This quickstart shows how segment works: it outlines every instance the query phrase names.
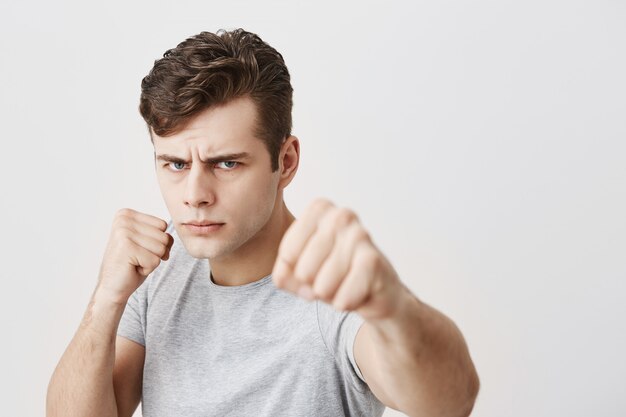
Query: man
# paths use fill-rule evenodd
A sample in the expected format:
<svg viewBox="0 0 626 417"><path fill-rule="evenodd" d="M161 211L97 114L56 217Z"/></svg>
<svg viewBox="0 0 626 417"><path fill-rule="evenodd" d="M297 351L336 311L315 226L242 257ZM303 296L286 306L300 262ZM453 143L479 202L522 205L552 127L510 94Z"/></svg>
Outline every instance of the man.
<svg viewBox="0 0 626 417"><path fill-rule="evenodd" d="M117 212L94 293L81 325L52 375L47 396L47 416L131 416L141 400L143 416L298 416L381 415L386 405L412 416L469 416L478 390L478 378L461 333L450 320L412 295L352 212L323 199L315 200L297 221L283 202L283 191L297 172L300 150L298 139L291 134L292 86L282 56L254 34L239 30L198 34L165 53L142 82L140 111L147 123L154 148L157 179L172 221L168 222L127 208Z"/></svg>

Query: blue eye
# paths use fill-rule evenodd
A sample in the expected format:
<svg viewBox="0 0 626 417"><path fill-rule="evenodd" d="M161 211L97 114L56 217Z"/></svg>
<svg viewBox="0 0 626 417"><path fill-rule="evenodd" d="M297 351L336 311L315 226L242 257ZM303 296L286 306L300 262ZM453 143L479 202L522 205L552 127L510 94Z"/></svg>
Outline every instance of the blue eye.
<svg viewBox="0 0 626 417"><path fill-rule="evenodd" d="M183 169L184 169L185 163L179 162L171 162L166 165L168 166L174 166L173 172L174 171L179 171Z"/></svg>
<svg viewBox="0 0 626 417"><path fill-rule="evenodd" d="M224 164L226 170L231 170L235 168L238 164L238 162L234 161L224 161L219 163L216 165L223 164Z"/></svg>

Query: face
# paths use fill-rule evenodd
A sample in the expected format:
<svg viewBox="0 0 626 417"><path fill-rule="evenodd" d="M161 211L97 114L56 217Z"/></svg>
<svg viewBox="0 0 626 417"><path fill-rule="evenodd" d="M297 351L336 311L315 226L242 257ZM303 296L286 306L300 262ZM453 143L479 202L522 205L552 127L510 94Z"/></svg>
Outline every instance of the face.
<svg viewBox="0 0 626 417"><path fill-rule="evenodd" d="M184 129L172 136L160 137L153 133L157 179L165 202L179 236L187 251L195 258L217 259L231 256L244 245L249 244L263 231L277 205L281 170L272 173L269 152L262 141L254 135L256 111L254 103L248 98L239 98L221 106L207 109L185 125ZM194 227L188 223L211 223L215 225L206 227Z"/></svg>

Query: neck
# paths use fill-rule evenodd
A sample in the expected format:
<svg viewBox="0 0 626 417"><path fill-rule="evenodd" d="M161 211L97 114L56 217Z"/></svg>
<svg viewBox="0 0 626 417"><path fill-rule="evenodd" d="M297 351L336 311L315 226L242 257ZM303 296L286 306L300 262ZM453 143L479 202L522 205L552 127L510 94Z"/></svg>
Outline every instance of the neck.
<svg viewBox="0 0 626 417"><path fill-rule="evenodd" d="M255 282L271 273L276 259L280 242L284 234L295 218L287 208L283 200L279 198L271 217L265 226L251 239L227 258L213 259L209 260L211 278L217 285L228 286L237 286Z"/></svg>

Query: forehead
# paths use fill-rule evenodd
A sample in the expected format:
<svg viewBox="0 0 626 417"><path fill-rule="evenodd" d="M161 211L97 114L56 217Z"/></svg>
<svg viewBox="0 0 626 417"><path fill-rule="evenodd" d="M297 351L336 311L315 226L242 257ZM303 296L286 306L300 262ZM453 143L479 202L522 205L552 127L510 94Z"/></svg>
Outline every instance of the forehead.
<svg viewBox="0 0 626 417"><path fill-rule="evenodd" d="M232 100L225 104L209 108L201 112L186 123L181 130L174 134L166 137L161 137L152 132L155 149L161 152L171 152L197 149L204 153L212 154L216 152L246 149L252 151L263 148L262 142L256 135L256 108L252 100L246 97Z"/></svg>

